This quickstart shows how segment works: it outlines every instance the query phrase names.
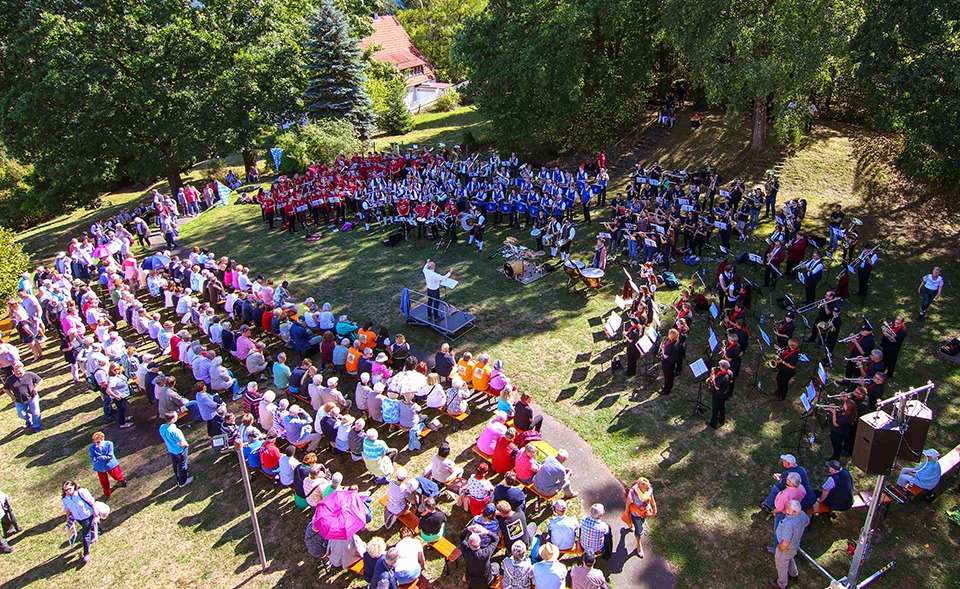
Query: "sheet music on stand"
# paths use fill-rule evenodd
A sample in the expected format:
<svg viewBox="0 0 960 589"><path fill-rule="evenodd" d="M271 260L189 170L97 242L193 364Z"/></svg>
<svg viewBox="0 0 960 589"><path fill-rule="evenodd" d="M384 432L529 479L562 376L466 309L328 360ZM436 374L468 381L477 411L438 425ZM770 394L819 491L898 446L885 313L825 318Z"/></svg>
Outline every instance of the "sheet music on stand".
<svg viewBox="0 0 960 589"><path fill-rule="evenodd" d="M760 333L763 340L766 344L767 346L771 346L771 340L768 335L762 328L758 328Z"/></svg>
<svg viewBox="0 0 960 589"><path fill-rule="evenodd" d="M645 238L644 240L644 244L648 247L657 247L657 243L654 239Z"/></svg>
<svg viewBox="0 0 960 589"><path fill-rule="evenodd" d="M723 230L727 229L727 224L723 222L719 221L715 221L714 224L715 228L719 230Z"/></svg>
<svg viewBox="0 0 960 589"><path fill-rule="evenodd" d="M628 280L629 284L631 288L634 293L639 293L639 288L632 277L632 275L628 272L626 268L622 268Z"/></svg>
<svg viewBox="0 0 960 589"><path fill-rule="evenodd" d="M719 346L719 341L711 325L709 328L709 336L708 341L711 351L711 352L715 352Z"/></svg>
<svg viewBox="0 0 960 589"><path fill-rule="evenodd" d="M658 186L661 184L659 180L651 179L648 182L650 186Z"/></svg>
<svg viewBox="0 0 960 589"><path fill-rule="evenodd" d="M679 198L677 202L681 206L685 206L690 204L689 200L685 198Z"/></svg>
<svg viewBox="0 0 960 589"><path fill-rule="evenodd" d="M720 196L724 197L728 197L730 196L730 192L726 190L720 190L719 193Z"/></svg>
<svg viewBox="0 0 960 589"><path fill-rule="evenodd" d="M694 209L693 205L685 204L681 204L681 212L683 213L692 212Z"/></svg>
<svg viewBox="0 0 960 589"><path fill-rule="evenodd" d="M817 391L813 381L810 381L806 389L802 394L808 404L812 404L817 396Z"/></svg>
<svg viewBox="0 0 960 589"><path fill-rule="evenodd" d="M654 225L655 229L658 234L665 234L665 230L663 226L659 225Z"/></svg>
<svg viewBox="0 0 960 589"><path fill-rule="evenodd" d="M821 386L825 386L828 382L828 378L827 373L824 366L822 362L818 364L817 376L821 384Z"/></svg>
<svg viewBox="0 0 960 589"><path fill-rule="evenodd" d="M719 316L719 310L716 304L717 303L711 303L709 310L710 314L715 321Z"/></svg>
<svg viewBox="0 0 960 589"><path fill-rule="evenodd" d="M756 264L761 264L761 266L764 262L763 258L759 255L752 253L748 253L748 259L752 262Z"/></svg>
<svg viewBox="0 0 960 589"><path fill-rule="evenodd" d="M806 414L812 411L812 407L810 402L805 394L801 391L800 400Z"/></svg>
<svg viewBox="0 0 960 589"><path fill-rule="evenodd" d="M803 272L799 272L798 271L797 276L801 284L805 285L805 275Z"/></svg>
<svg viewBox="0 0 960 589"><path fill-rule="evenodd" d="M619 333L622 323L622 317L614 311L611 312L606 321L604 327L604 331L608 339L612 338Z"/></svg>
<svg viewBox="0 0 960 589"><path fill-rule="evenodd" d="M648 325L645 332L645 336L649 338L652 342L656 343L659 339L659 334L656 328L652 325Z"/></svg>
<svg viewBox="0 0 960 589"><path fill-rule="evenodd" d="M698 379L707 373L709 370L703 358L700 358L694 362L689 365L695 379Z"/></svg>
<svg viewBox="0 0 960 589"><path fill-rule="evenodd" d="M627 306L632 304L632 299L625 300L619 295L615 295L615 304L621 311L625 310Z"/></svg>
<svg viewBox="0 0 960 589"><path fill-rule="evenodd" d="M654 342L650 340L650 338L645 335L638 340L637 345L642 354L645 355L654 347Z"/></svg>
<svg viewBox="0 0 960 589"><path fill-rule="evenodd" d="M451 290L455 288L459 283L458 281L451 278L446 278L441 282L441 286Z"/></svg>
<svg viewBox="0 0 960 589"><path fill-rule="evenodd" d="M719 249L724 255L728 255L730 253L728 249L724 246L720 244ZM725 226L721 228L726 228L726 224L722 224Z"/></svg>

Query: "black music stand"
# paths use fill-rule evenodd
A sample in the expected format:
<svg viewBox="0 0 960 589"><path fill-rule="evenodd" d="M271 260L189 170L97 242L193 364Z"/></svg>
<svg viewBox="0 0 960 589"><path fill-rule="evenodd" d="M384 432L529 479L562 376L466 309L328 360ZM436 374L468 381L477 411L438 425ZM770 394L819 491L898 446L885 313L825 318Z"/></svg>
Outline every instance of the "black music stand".
<svg viewBox="0 0 960 589"><path fill-rule="evenodd" d="M760 374L761 368L764 364L763 359L765 351L764 343L760 337L756 339L759 349L759 354L757 358L755 366L753 383L747 393L748 399L755 389L763 393L762 385L760 378Z"/></svg>
<svg viewBox="0 0 960 589"><path fill-rule="evenodd" d="M702 387L710 370L707 362L704 358L700 358L689 365L694 377L698 381L697 398L695 402L694 412L694 416L701 414L705 411L702 400ZM713 364L711 359L710 364Z"/></svg>
<svg viewBox="0 0 960 589"><path fill-rule="evenodd" d="M805 410L801 418L801 424L799 428L793 431L787 432L788 435L794 433L798 434L796 445L785 444L780 447L794 449L794 454L799 454L805 444L807 449L811 449L816 440L816 435L808 428L807 421L815 412L815 408L812 404L818 395L812 380L805 389L801 391L800 400Z"/></svg>

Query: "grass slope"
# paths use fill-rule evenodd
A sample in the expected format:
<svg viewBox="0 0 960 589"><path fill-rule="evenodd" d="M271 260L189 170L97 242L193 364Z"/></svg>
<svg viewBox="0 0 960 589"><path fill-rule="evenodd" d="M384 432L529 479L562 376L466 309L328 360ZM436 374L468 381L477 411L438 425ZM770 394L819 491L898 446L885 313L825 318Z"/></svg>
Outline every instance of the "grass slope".
<svg viewBox="0 0 960 589"><path fill-rule="evenodd" d="M651 541L679 570L680 587L735 588L764 585L773 574L772 558L762 549L771 541L773 519L757 514L756 505L767 491L783 445L793 445L801 414L798 402L775 403L759 394L746 395L756 356L752 352L729 410L728 426L719 432L709 431L692 411L697 389L686 372L671 397L658 397L656 379L611 374L600 325L622 280L619 268L611 265L603 292L586 294L582 285L568 290L561 272L524 287L496 272L503 261L460 244L440 259L441 268L453 264L460 284L446 299L478 316L479 328L455 344L456 351L488 351L550 413L575 429L625 482L643 474L657 486L660 516L651 527ZM57 506L59 482L78 475L92 490L98 488L84 454L89 434L99 427L96 398L63 380L59 360L41 364L41 375L49 379L44 399L47 432L42 436L5 435L0 460L4 491L13 496L28 530L0 576L1 587L62 587L83 583L162 578L173 586L231 587L308 586L317 582L318 569L302 549L301 534L308 517L296 514L290 496L272 491L263 480L254 480L271 569L267 576L249 578L258 568L234 460L204 451L205 432L192 431L194 485L182 491L173 487L168 464L142 398L133 404L137 427L118 435L114 425L105 427L134 482L113 499L114 515L90 565L78 571L75 554L64 560ZM793 154L744 152L748 132L722 128L715 117L706 117L702 131L673 130L649 156L669 167L690 167L711 161L728 177L744 175L752 184L771 166L782 174L782 198L803 197L809 201L808 227L825 227L828 208L837 201L862 221L867 243L882 235L884 247L865 306L856 300L845 314L847 327L862 313L874 321L907 311L911 329L891 389L935 381L939 385L929 401L937 417L927 445L946 450L956 445L960 416L949 402L959 381L956 369L935 356L946 329L960 319L955 297L950 293L932 309L925 324L916 324L916 283L934 264L955 268L957 213L949 201L956 195L906 182L889 167L892 140L840 124L821 127ZM421 287L420 265L436 253L430 244L411 242L389 249L379 245L380 234L330 233L312 245L285 234L268 235L255 206L234 206L211 211L182 229L184 244L207 244L219 255L230 255L264 275L289 277L297 295L332 301L337 311L372 319L406 335L419 349L434 350L442 340L431 331L405 326L397 309L401 286ZM957 500L947 493L935 502L893 507L878 528L866 568L870 572L893 559L898 565L881 583L894 587L948 587L960 585L960 574L951 564L959 532L944 516ZM804 548L839 577L849 567L845 540L856 537L865 511L845 513L837 522L817 522L804 541ZM468 446L478 431L481 413L471 418L471 431L431 433L423 452L407 459L412 470L424 467L440 437L449 436L461 464L473 461ZM815 449L799 454L817 485L826 474L821 462L830 449L825 429ZM691 362L705 343L705 324L697 322L689 345ZM824 580L805 563L799 587L824 587ZM489 253L516 231L495 228L488 231ZM577 245L585 259L597 225L582 229ZM0 430L12 432L17 424L11 405L0 413ZM427 550L431 579L440 575L440 559ZM34 239L37 250L46 254L61 246ZM356 579L341 576L323 581L343 588ZM351 478L357 467L328 458ZM773 387L772 372L761 367L764 389ZM854 475L859 489L871 485L870 477ZM664 291L657 302L671 303L676 292ZM810 364L801 369L797 383L809 380ZM442 588L458 585L453 575L438 582ZM688 285L691 271L679 265L677 271ZM753 240L744 246L756 252L763 244ZM74 231L62 220L63 237ZM762 315L774 312L763 303Z"/></svg>

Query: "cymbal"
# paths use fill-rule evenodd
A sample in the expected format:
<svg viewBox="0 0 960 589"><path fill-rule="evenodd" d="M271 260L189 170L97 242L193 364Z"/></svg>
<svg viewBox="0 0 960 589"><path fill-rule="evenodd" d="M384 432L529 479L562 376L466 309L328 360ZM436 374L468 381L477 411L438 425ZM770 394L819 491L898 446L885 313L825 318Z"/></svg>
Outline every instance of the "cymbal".
<svg viewBox="0 0 960 589"><path fill-rule="evenodd" d="M512 245L514 246L519 245L519 239L518 241L515 237L509 236L504 240L504 244Z"/></svg>

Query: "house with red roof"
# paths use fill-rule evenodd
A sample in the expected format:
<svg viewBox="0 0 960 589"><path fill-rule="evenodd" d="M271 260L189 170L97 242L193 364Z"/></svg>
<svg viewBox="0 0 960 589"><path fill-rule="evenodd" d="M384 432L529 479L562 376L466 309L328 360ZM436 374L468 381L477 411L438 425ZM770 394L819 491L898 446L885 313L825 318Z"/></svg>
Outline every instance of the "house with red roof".
<svg viewBox="0 0 960 589"><path fill-rule="evenodd" d="M434 103L439 97L450 90L452 84L437 82L435 72L413 43L411 39L396 17L391 15L383 15L373 17L373 33L361 41L360 45L363 50L374 45L377 49L373 54L373 59L394 64L406 77L407 95L405 101L409 110L415 112Z"/></svg>

